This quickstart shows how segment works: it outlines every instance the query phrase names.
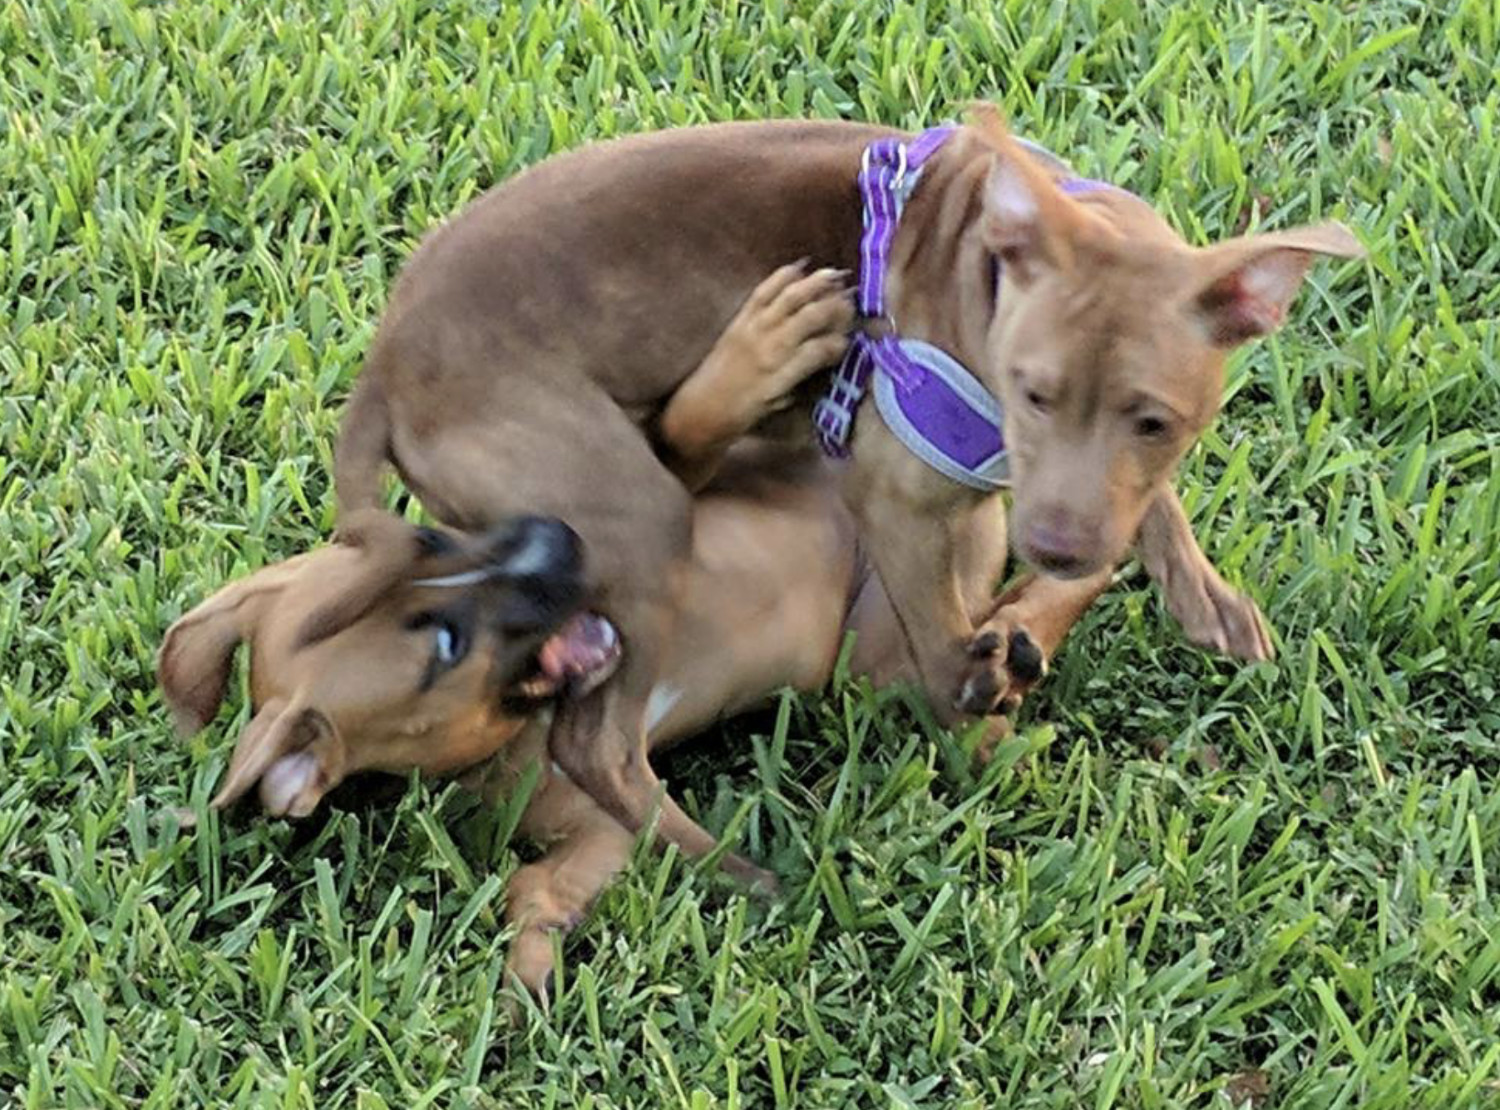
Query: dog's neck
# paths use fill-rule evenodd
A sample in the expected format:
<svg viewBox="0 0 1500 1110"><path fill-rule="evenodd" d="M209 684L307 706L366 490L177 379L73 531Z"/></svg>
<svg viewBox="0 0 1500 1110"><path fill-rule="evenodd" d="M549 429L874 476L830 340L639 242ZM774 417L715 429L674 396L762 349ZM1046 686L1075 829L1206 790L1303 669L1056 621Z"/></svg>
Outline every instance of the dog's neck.
<svg viewBox="0 0 1500 1110"><path fill-rule="evenodd" d="M495 740L488 755L476 762L450 771L444 777L454 779L465 789L491 802L504 798L513 790L531 764L535 763L545 775L553 766L547 750L547 739L553 716L552 705L540 702L530 713L528 718L519 731L512 732L497 719Z"/></svg>
<svg viewBox="0 0 1500 1110"><path fill-rule="evenodd" d="M886 275L887 304L898 331L905 337L924 340L942 348L972 370L992 391L996 385L986 367L985 341L995 307L994 259L982 241L983 190L990 163L988 146L966 129L960 129L924 167L921 180L905 207L891 249Z"/></svg>

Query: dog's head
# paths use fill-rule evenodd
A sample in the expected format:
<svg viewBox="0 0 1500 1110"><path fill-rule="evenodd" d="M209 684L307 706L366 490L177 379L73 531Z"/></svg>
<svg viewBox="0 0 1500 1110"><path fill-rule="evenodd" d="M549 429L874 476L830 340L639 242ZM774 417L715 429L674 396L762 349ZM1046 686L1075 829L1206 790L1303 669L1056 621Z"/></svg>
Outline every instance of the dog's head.
<svg viewBox="0 0 1500 1110"><path fill-rule="evenodd" d="M1364 252L1352 235L1336 222L1241 238L1205 248L1190 248L1145 202L1106 186L1071 192L1008 135L996 112L980 109L974 122L993 152L984 189L982 235L1003 268L1003 288L987 340L989 364L999 376L1014 493L1014 533L1020 555L1043 572L1066 577L1083 576L1120 561L1133 541L1148 503L1219 408L1225 355L1238 345L1277 330L1316 255L1358 257Z"/></svg>
<svg viewBox="0 0 1500 1110"><path fill-rule="evenodd" d="M159 681L181 731L190 733L207 725L224 699L238 643L249 643L253 717L241 735L214 806L227 807L259 782L261 801L272 814L305 815L344 776L360 770L454 772L491 756L524 726L535 703L568 683L603 681L618 659L619 643L607 621L579 611L584 589L582 544L569 527L552 518L518 517L481 536L469 537L417 527L381 512L352 517L338 543L269 567L227 586L172 625L159 652Z"/></svg>

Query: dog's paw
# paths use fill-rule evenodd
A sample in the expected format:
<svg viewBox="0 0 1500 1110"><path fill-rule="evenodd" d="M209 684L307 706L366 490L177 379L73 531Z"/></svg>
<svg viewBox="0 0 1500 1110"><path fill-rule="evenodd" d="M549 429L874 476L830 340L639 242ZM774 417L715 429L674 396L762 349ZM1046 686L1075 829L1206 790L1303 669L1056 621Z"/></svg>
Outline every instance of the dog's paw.
<svg viewBox="0 0 1500 1110"><path fill-rule="evenodd" d="M523 989L544 1006L549 999L554 976L553 949L553 935L569 933L583 920L582 913L575 912L562 915L554 920L532 920L516 934L507 955L505 980Z"/></svg>
<svg viewBox="0 0 1500 1110"><path fill-rule="evenodd" d="M1166 595L1168 609L1180 624L1189 640L1197 645L1232 657L1254 662L1269 660L1274 656L1274 649L1264 617L1255 601L1226 583L1212 566L1205 565L1200 573L1174 586Z"/></svg>
<svg viewBox="0 0 1500 1110"><path fill-rule="evenodd" d="M809 375L838 362L846 348L855 313L852 292L846 287L847 272L827 268L810 273L803 262L777 270L754 289L697 369L683 382L662 415L660 433L665 444L686 459L707 459L790 404L795 390ZM702 473L694 481L706 480Z"/></svg>
<svg viewBox="0 0 1500 1110"><path fill-rule="evenodd" d="M955 705L960 712L973 716L988 715L998 708L1009 710L1017 706L1023 694L1045 674L1046 662L1043 652L1024 627L1011 620L1002 608L980 628L968 646L970 663L964 675Z"/></svg>
<svg viewBox="0 0 1500 1110"><path fill-rule="evenodd" d="M767 410L775 409L809 374L835 364L844 352L856 312L846 270L822 269L808 273L803 262L776 270L755 289L723 337L744 354L744 369L756 378L755 393Z"/></svg>
<svg viewBox="0 0 1500 1110"><path fill-rule="evenodd" d="M718 863L720 869L745 887L749 896L768 902L776 901L780 896L780 882L775 873L761 868L751 863L743 857L734 853L725 853Z"/></svg>

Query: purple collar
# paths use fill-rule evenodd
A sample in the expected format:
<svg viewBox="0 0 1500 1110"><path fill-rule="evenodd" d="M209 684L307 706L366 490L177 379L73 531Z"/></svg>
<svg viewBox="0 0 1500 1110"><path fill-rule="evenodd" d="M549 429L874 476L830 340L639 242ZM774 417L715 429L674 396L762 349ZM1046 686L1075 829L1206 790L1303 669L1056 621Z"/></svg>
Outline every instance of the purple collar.
<svg viewBox="0 0 1500 1110"><path fill-rule="evenodd" d="M953 480L988 492L1008 485L1008 463L1002 432L1003 414L998 400L955 358L931 344L899 337L891 320L891 333L877 338L858 331L853 337L825 395L814 409L814 423L826 454L845 457L855 415L874 377L874 402L888 428L915 454ZM908 143L896 138L876 140L866 148L857 182L863 204L864 227L860 250L858 309L863 318L890 319L884 296L889 251L905 204L920 180L922 167L958 128L951 124L929 129ZM1061 183L1066 192L1083 192L1104 184L1070 177ZM1041 158L1065 169L1056 157L1030 143L1024 144ZM999 296L999 269L996 263L996 292Z"/></svg>

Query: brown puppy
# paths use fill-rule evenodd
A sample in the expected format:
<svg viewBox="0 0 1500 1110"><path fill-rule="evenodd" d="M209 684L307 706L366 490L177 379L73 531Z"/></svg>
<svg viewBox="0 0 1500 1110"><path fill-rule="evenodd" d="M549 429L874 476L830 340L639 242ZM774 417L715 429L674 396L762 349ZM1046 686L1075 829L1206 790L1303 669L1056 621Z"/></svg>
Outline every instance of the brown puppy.
<svg viewBox="0 0 1500 1110"><path fill-rule="evenodd" d="M559 678L583 656L590 671L605 672L618 646L574 643L590 630L566 623L583 599L582 546L568 526L548 518L514 518L480 537L466 538L415 527L378 512L350 520L342 544L282 562L226 587L174 624L163 642L158 665L160 683L181 730L194 732L213 718L226 692L236 646L250 642L253 718L239 739L230 769L213 804L224 807L260 782L263 802L276 813L306 814L329 786L353 771L419 769L437 774L465 767L491 754L498 738L480 708L536 682L544 657Z"/></svg>
<svg viewBox="0 0 1500 1110"><path fill-rule="evenodd" d="M550 743L556 760L616 817L635 830L661 801L661 833L693 855L709 851L713 840L662 794L645 758L645 711L679 607L673 602L690 556L690 495L641 434L703 357L761 275L792 256L847 269L856 265L862 216L854 183L864 148L888 129L828 122L726 125L639 136L558 156L496 188L430 237L406 264L350 407L336 465L339 495L345 509L373 506L387 459L442 520L472 530L521 510L566 518L589 544L593 601L620 626L629 648L618 678L586 697L564 699ZM1086 607L1141 529L1148 550L1176 552L1198 578L1177 594L1201 599L1188 627L1199 638L1255 659L1268 648L1253 607L1218 583L1182 526L1168 482L1178 460L1217 410L1225 351L1278 325L1314 253L1356 255L1354 238L1334 224L1191 249L1142 202L1109 190L1068 197L1049 168L1012 141L992 113L953 137L928 164L906 207L887 268L888 304L902 334L938 345L972 368L1005 403L1020 553L1047 575L1045 606ZM845 492L892 598L935 708L947 720L990 711L1009 686L1001 650L1033 614L1004 606L976 625L961 580L998 577L1006 555L999 503L932 472L868 412L858 422ZM718 429L714 403L742 424L736 394L685 400L699 416L673 420L680 441L713 453L722 441L689 433L699 420ZM809 332L838 333L848 310L822 297L802 314ZM798 362L776 370L773 392L784 393L814 368ZM691 450L681 472L700 477L712 465ZM974 547L974 518L984 515L992 546ZM766 876L734 857L725 864L746 879ZM994 262L1004 266L997 305Z"/></svg>
<svg viewBox="0 0 1500 1110"><path fill-rule="evenodd" d="M468 774L466 784L491 796L509 790L533 762L544 769L518 827L522 834L551 846L545 858L522 868L510 883L507 916L518 927L509 969L529 989L540 989L552 965L551 933L575 925L604 886L629 860L636 836L551 763L545 748L553 710L537 696L553 693L565 668L568 682L596 682L606 675L615 656L565 645L599 630L587 617L574 617L552 633L530 623L517 635L510 608L534 592L515 572L519 553L503 554L496 577L481 584L432 584L432 578L464 580L486 563L482 552L435 569L423 553L436 546L465 550L470 541L387 518L381 527L273 566L230 585L172 626L161 655L161 681L169 703L194 726L213 716L225 688L230 659L240 639L250 646L250 684L257 715L241 736L215 806L227 806L258 784L261 804L269 814L304 816L345 776L360 770ZM849 667L879 684L916 676L905 641L885 593L856 551L854 521L840 495L836 473L810 448L745 440L732 448L716 480L695 502L690 567L682 582L681 605L648 706L648 732L653 749L675 742L788 686L815 691L829 680L846 631L856 632ZM545 571L559 578L553 597L578 596L572 555ZM561 646L576 666L547 671L542 662ZM1067 627L1040 622L1036 630L1050 650ZM562 619L549 608L547 627Z"/></svg>
<svg viewBox="0 0 1500 1110"><path fill-rule="evenodd" d="M472 785L487 791L507 788L521 768L544 757L551 710L544 699L568 686L576 695L608 677L620 647L601 618L566 613L581 600L578 550L571 533L549 520L517 520L478 540L421 529L375 512L349 521L343 543L289 560L228 586L172 626L161 653L160 676L167 701L187 728L201 727L219 708L237 643L248 640L254 720L241 737L215 806L229 805L258 783L261 803L272 814L305 815L344 775L360 770L452 774L499 757L472 774ZM713 483L694 501L692 551L661 673L646 703L650 745L668 744L783 687L814 689L827 682L845 632L857 632L850 666L878 684L917 676L911 653L885 590L859 553L854 519L839 493L838 469L809 449L744 440L736 443ZM511 955L512 972L535 989L551 966L550 931L569 928L627 858L634 836L563 773L544 775L522 818L521 832L557 846L544 860L520 870L510 887L509 916L521 929ZM706 398L793 359L785 327L797 310L781 294L798 284L776 274L751 297L691 383ZM1043 581L1032 577L1014 586L1001 601L1024 613L1041 652L1053 654L1083 606L1042 603ZM960 586L976 613L994 607L988 567L994 516L979 513L962 533L975 550ZM1165 552L1167 582L1184 581L1174 554Z"/></svg>

